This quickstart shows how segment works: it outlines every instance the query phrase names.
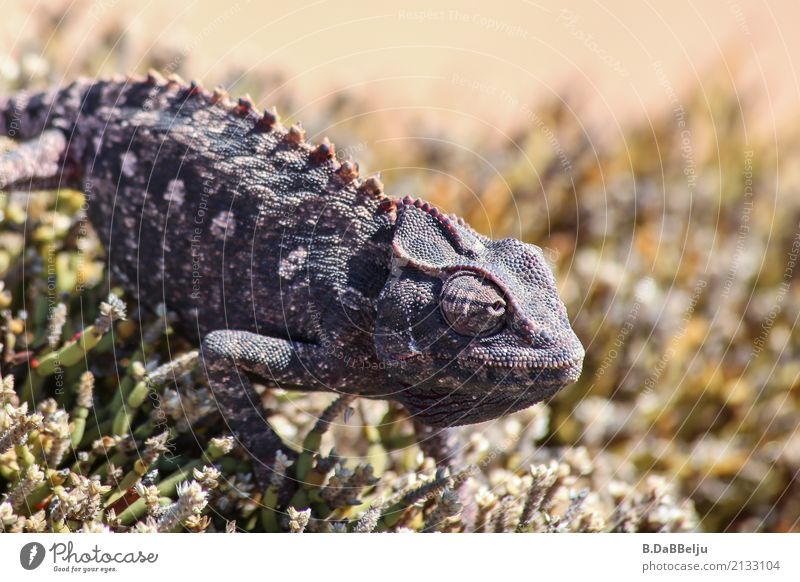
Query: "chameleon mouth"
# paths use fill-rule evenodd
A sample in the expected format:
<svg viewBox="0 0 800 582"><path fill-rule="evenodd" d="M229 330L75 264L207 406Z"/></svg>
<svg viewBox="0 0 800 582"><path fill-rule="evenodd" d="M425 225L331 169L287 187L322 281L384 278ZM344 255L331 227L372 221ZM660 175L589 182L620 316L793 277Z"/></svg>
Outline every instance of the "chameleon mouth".
<svg viewBox="0 0 800 582"><path fill-rule="evenodd" d="M475 346L470 353L461 353L458 357L459 361L471 367L480 366L491 368L540 370L562 370L574 382L579 377L585 355L584 348L575 334L564 334L559 341L546 347L538 348L514 348L498 349L491 346Z"/></svg>
<svg viewBox="0 0 800 582"><path fill-rule="evenodd" d="M566 386L575 382L581 374L583 356L579 355L556 366L539 367L518 365L505 367L496 365L465 366L463 360L455 361L451 359L432 375L428 374L427 365L415 383L406 389L397 397L421 423L438 427L456 426L488 421L519 411L551 397ZM428 357L428 360L443 361L443 359Z"/></svg>
<svg viewBox="0 0 800 582"><path fill-rule="evenodd" d="M574 376L573 381L577 380L580 374L584 357L583 352L581 354L570 359L556 360L532 358L508 361L500 361L479 357L472 357L458 358L458 363L467 365L471 368L495 368L513 370L565 370L570 376Z"/></svg>
<svg viewBox="0 0 800 582"><path fill-rule="evenodd" d="M442 387L428 387L418 392L412 389L401 395L400 400L417 421L435 427L452 427L490 421L530 407L554 395L567 384L558 378L547 382L537 381L535 387L530 387L519 390L509 390L498 386L481 394L464 388L446 392Z"/></svg>
<svg viewBox="0 0 800 582"><path fill-rule="evenodd" d="M474 344L466 346L454 354L451 352L439 353L434 345L424 350L397 355L393 359L405 365L423 363L444 366L456 366L466 368L472 371L479 369L498 369L510 371L522 370L532 374L544 370L561 370L567 383L575 382L580 375L585 354L583 346L575 333L563 335L549 345L537 348L525 346L499 346L491 344Z"/></svg>
<svg viewBox="0 0 800 582"><path fill-rule="evenodd" d="M581 347L579 354L571 358L563 359L556 359L547 354L536 357L525 356L519 357L513 357L506 360L501 360L494 357L469 356L462 353L455 357L433 354L417 353L398 358L402 363L423 362L439 362L445 364L453 364L462 365L471 369L488 368L511 370L526 370L530 371L543 370L565 370L566 375L571 378L574 383L580 375L585 354Z"/></svg>

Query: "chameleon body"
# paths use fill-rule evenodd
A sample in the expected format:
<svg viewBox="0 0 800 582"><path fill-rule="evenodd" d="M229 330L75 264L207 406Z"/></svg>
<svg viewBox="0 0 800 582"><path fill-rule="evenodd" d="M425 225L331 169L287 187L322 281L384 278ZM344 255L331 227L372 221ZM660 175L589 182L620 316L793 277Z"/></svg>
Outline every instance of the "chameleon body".
<svg viewBox="0 0 800 582"><path fill-rule="evenodd" d="M49 92L22 93L0 100L0 134L24 142L0 158L0 190L70 187L87 193L88 217L106 248L111 277L147 309L162 303L177 314L185 333L198 334L209 384L226 421L265 468L281 443L264 418L249 379L254 376L267 385L309 390L324 390L399 401L422 426L445 427L488 420L522 409L551 396L579 377L584 351L571 328L550 269L538 247L513 239L491 240L421 200L389 198L376 178L360 179L355 162L338 163L331 143L307 144L301 126L283 127L274 111L257 112L248 97L232 103L225 94L152 73L145 78L80 81Z"/></svg>

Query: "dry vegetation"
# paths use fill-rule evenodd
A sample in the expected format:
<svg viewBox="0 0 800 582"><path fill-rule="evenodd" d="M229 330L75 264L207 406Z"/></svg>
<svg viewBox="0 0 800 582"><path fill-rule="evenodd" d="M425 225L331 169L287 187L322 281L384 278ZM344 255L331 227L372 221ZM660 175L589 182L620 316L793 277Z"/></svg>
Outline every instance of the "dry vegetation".
<svg viewBox="0 0 800 582"><path fill-rule="evenodd" d="M0 434L0 530L11 531L227 531L681 531L800 530L799 336L800 284L796 262L800 248L800 174L782 170L797 158L800 134L788 130L777 151L771 138L746 133L739 108L755 107L719 85L717 92L678 94L676 108L628 130L623 140L599 140L580 129L566 103L531 103L537 121L513 129L513 142L498 144L477 134L470 146L488 158L498 174L465 159L462 151L427 144L358 155L368 167L438 168L442 177L408 171L384 176L389 192L417 192L492 235L512 234L545 247L554 264L575 327L588 351L582 379L548 403L493 423L461 429L465 468L452 474L437 469L413 444L412 427L402 410L377 401L337 402L332 395L265 392L262 397L277 430L304 453L292 467L280 462L277 474L304 481L290 499L280 498L281 477L266 492L255 489L247 458L223 430L192 347L171 331L169 314L141 319L131 297L109 298L101 245L82 223L82 194L68 191L0 196L0 330L2 383ZM58 36L45 53L35 46L2 65L0 91L48 84L62 64ZM324 127L371 105L347 94L304 114L306 127ZM374 141L382 128L355 122L337 140L341 151ZM265 94L277 77L254 72L242 78L234 71L229 79L236 91ZM287 114L299 108L290 92L282 91L275 104ZM113 57L101 67L115 67L112 30L96 52ZM175 55L154 53L152 66L171 69ZM100 63L71 64L94 74ZM477 195L463 190L448 174L473 187Z"/></svg>

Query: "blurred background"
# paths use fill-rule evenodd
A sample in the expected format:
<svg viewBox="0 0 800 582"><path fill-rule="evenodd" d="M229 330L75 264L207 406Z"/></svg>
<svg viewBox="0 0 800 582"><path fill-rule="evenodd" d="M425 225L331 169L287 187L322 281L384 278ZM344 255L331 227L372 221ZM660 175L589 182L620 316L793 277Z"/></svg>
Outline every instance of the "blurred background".
<svg viewBox="0 0 800 582"><path fill-rule="evenodd" d="M260 109L275 105L287 122L301 120L313 140L330 137L340 156L358 159L363 174L380 172L389 194L422 196L492 237L515 236L543 247L554 268L574 326L587 349L583 377L545 406L467 434L475 451L481 448L477 434L512 434L517 446L489 464L509 477L547 450L552 458L578 452L591 461L594 490L620 480L635 488L655 474L695 508L694 528L710 531L800 531L800 335L797 328L800 311L800 165L800 83L797 72L800 39L790 28L799 17L795 4L735 1L632 3L621 0L574 3L569 9L552 0L504 2L399 2L390 7L368 2L153 2L76 0L69 2L0 1L0 91L65 83L80 75L99 76L155 69L227 88L234 97L248 92ZM502 498L507 484L487 471L486 486ZM286 433L305 422L286 412Z"/></svg>

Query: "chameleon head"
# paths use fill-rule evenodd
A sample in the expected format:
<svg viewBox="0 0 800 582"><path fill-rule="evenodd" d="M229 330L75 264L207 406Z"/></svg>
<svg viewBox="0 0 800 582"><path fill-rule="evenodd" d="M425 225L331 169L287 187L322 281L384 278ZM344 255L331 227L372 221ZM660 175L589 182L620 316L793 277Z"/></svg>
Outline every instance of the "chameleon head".
<svg viewBox="0 0 800 582"><path fill-rule="evenodd" d="M392 270L379 298L375 339L377 354L402 388L387 397L402 402L420 422L435 426L451 426L485 421L531 406L578 379L585 351L570 325L565 306L559 298L552 273L539 247L511 239L493 241L478 234L461 221L444 215L426 203L405 199L398 204L398 216L394 232Z"/></svg>

